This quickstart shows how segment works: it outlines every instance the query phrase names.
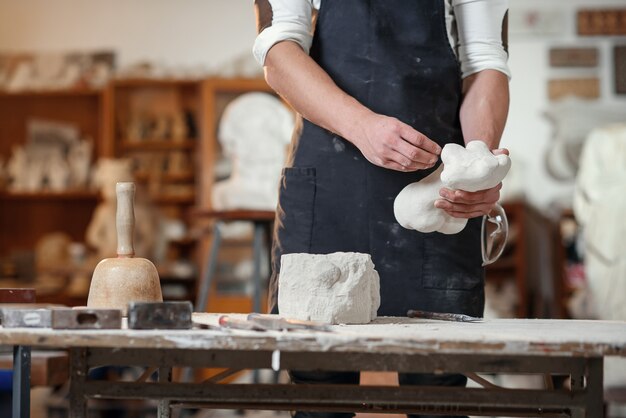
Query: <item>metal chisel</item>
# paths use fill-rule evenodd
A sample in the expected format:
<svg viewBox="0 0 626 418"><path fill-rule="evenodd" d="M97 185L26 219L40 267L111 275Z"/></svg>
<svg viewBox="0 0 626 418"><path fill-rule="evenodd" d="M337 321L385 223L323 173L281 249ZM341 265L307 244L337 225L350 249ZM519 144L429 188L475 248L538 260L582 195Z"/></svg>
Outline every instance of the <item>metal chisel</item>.
<svg viewBox="0 0 626 418"><path fill-rule="evenodd" d="M468 315L451 313L442 313L425 311L417 310L410 310L407 312L407 316L413 318L421 318L428 319L449 321L460 322L482 322L483 318L473 317Z"/></svg>

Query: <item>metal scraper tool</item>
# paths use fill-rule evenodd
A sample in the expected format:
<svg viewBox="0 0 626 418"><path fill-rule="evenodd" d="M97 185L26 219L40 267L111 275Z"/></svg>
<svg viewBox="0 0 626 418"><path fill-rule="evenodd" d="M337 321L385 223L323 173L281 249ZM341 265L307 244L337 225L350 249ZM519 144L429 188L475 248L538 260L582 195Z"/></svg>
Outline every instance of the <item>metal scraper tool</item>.
<svg viewBox="0 0 626 418"><path fill-rule="evenodd" d="M425 311L417 310L410 310L407 312L407 316L413 318L421 318L428 319L449 321L460 322L481 322L484 320L482 318L474 317L468 315L451 313L442 313Z"/></svg>

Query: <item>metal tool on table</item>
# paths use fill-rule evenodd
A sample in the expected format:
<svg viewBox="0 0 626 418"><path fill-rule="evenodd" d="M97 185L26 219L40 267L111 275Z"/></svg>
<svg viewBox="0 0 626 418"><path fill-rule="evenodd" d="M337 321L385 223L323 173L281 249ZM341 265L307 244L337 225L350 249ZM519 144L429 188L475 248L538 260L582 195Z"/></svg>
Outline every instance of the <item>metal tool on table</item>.
<svg viewBox="0 0 626 418"><path fill-rule="evenodd" d="M158 273L153 263L144 258L135 258L133 245L134 215L133 201L135 190L135 184L131 182L121 182L116 185L117 202L116 223L118 246L117 247L118 258L108 258L101 261L94 270L88 297L87 306L91 308L122 309L122 315L126 315L128 303L132 301L162 302L162 295Z"/></svg>
<svg viewBox="0 0 626 418"><path fill-rule="evenodd" d="M167 302L130 302L128 306L128 327L131 329L188 329L192 328L192 304L188 301L169 301Z"/></svg>
<svg viewBox="0 0 626 418"><path fill-rule="evenodd" d="M5 309L0 309L0 322L4 328L51 328L51 310L40 308L38 309L7 308Z"/></svg>
<svg viewBox="0 0 626 418"><path fill-rule="evenodd" d="M221 327L229 328L234 329L256 331L267 331L267 328L255 322L245 319L238 318L231 316L227 315L223 315L219 317L218 322Z"/></svg>
<svg viewBox="0 0 626 418"><path fill-rule="evenodd" d="M270 314L264 314L252 313L247 316L247 320L259 325L268 330L313 330L317 331L330 332L331 328L326 324L318 322L293 319L286 318Z"/></svg>
<svg viewBox="0 0 626 418"><path fill-rule="evenodd" d="M121 310L117 309L98 309L80 308L76 309L66 308L61 309L52 309L51 323L52 329L66 329L87 330L110 329L120 329L122 325L122 319Z"/></svg>
<svg viewBox="0 0 626 418"><path fill-rule="evenodd" d="M413 318L420 318L438 320L460 322L481 322L484 320L481 318L462 314L450 313L442 313L425 311L417 310L410 310L407 312L407 316Z"/></svg>

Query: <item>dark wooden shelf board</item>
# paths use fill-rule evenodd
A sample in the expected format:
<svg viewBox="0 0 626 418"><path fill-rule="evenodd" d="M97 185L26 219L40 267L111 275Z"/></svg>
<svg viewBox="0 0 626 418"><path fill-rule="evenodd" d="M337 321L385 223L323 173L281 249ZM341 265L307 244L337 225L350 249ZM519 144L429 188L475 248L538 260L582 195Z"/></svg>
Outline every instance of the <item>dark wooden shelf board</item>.
<svg viewBox="0 0 626 418"><path fill-rule="evenodd" d="M189 139L183 141L167 140L155 140L148 139L144 140L138 141L121 140L121 148L127 151L158 151L181 150L191 150L197 145L197 140Z"/></svg>

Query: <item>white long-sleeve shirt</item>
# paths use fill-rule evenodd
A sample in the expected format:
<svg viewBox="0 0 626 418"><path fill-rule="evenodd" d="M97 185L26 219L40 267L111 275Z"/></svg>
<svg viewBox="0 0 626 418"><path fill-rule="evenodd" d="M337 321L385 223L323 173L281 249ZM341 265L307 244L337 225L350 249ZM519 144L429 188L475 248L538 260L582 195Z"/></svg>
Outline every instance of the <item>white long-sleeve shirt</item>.
<svg viewBox="0 0 626 418"><path fill-rule="evenodd" d="M448 39L460 63L463 78L483 70L490 69L500 71L510 78L511 74L507 64L508 56L506 34L506 18L508 7L508 0L444 0ZM324 0L256 0L265 9L261 15L259 33L254 43L253 54L259 63L264 64L267 52L276 43L287 40L298 43L307 54L312 44L313 34L312 16L314 10L318 10Z"/></svg>

